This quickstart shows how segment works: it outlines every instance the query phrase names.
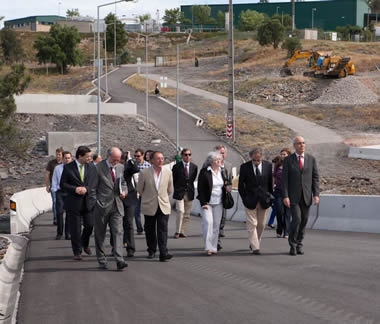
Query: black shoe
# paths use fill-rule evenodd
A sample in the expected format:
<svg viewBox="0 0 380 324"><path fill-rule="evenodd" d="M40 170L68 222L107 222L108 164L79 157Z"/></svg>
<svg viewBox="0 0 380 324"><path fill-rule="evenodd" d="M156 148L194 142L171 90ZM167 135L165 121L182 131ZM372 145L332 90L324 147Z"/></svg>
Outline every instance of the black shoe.
<svg viewBox="0 0 380 324"><path fill-rule="evenodd" d="M169 254L167 254L163 256L158 257L160 258L158 259L162 262L164 262L168 260L172 259L173 256Z"/></svg>
<svg viewBox="0 0 380 324"><path fill-rule="evenodd" d="M117 262L117 269L118 271L122 271L124 268L128 267L128 264L125 262Z"/></svg>
<svg viewBox="0 0 380 324"><path fill-rule="evenodd" d="M268 224L267 226L272 229L275 229L275 226L272 224Z"/></svg>
<svg viewBox="0 0 380 324"><path fill-rule="evenodd" d="M179 237L182 238L186 238L187 236L183 233L179 233Z"/></svg>
<svg viewBox="0 0 380 324"><path fill-rule="evenodd" d="M304 250L301 248L297 248L296 252L297 252L298 255L304 255Z"/></svg>
<svg viewBox="0 0 380 324"><path fill-rule="evenodd" d="M61 240L62 236L61 235L57 235L55 239L57 240Z"/></svg>
<svg viewBox="0 0 380 324"><path fill-rule="evenodd" d="M132 251L128 251L127 249L127 257L134 257L134 252Z"/></svg>
<svg viewBox="0 0 380 324"><path fill-rule="evenodd" d="M53 225L57 225L57 221L55 219L53 222Z"/></svg>
<svg viewBox="0 0 380 324"><path fill-rule="evenodd" d="M257 255L261 255L261 253L259 249L255 249L257 250L253 250L252 253L252 254Z"/></svg>
<svg viewBox="0 0 380 324"><path fill-rule="evenodd" d="M219 243L217 246L217 251L219 251L223 249L223 248Z"/></svg>
<svg viewBox="0 0 380 324"><path fill-rule="evenodd" d="M149 252L148 255L148 257L146 258L150 259L154 259L155 257L155 252Z"/></svg>
<svg viewBox="0 0 380 324"><path fill-rule="evenodd" d="M103 270L107 270L108 268L108 267L107 263L99 263L99 269Z"/></svg>
<svg viewBox="0 0 380 324"><path fill-rule="evenodd" d="M289 253L289 255L294 256L298 255L297 254L295 248L291 247Z"/></svg>
<svg viewBox="0 0 380 324"><path fill-rule="evenodd" d="M225 235L224 232L220 232L219 235L219 237L223 237L224 239Z"/></svg>
<svg viewBox="0 0 380 324"><path fill-rule="evenodd" d="M65 240L71 240L71 236L70 235L66 235L65 238Z"/></svg>

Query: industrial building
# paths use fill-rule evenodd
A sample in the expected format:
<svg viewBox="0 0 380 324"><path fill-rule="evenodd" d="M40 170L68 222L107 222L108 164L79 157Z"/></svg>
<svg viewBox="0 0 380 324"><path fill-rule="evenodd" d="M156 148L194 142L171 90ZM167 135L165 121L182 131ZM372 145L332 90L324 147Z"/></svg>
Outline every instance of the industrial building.
<svg viewBox="0 0 380 324"><path fill-rule="evenodd" d="M31 16L12 20L8 20L4 22L4 27L16 30L23 31L44 32L48 32L51 26L55 24L58 21L62 20L66 20L66 17L59 16L53 15L46 15L42 16Z"/></svg>
<svg viewBox="0 0 380 324"><path fill-rule="evenodd" d="M362 0L327 0L325 1L317 1L295 2L295 23L297 29L303 29L312 27L329 31L335 30L337 26L356 25L362 27L366 26L365 16L369 11L368 5ZM275 14L292 14L292 4L290 0L285 2L267 3L237 4L233 4L234 16L234 24L237 26L240 13L248 9L252 10L272 16ZM211 16L216 18L218 11L228 12L228 4L214 5L210 4L211 12ZM187 18L194 22L194 18L192 14L192 5L183 5L181 10Z"/></svg>

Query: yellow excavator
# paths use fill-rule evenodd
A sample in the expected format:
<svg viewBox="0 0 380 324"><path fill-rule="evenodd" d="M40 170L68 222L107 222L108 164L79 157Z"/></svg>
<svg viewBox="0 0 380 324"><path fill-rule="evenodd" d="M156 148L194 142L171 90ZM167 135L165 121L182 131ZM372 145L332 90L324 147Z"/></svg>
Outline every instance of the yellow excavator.
<svg viewBox="0 0 380 324"><path fill-rule="evenodd" d="M331 52L327 52L310 50L303 50L305 51L296 50L294 54L284 65L280 72L281 76L285 77L293 74L289 67L296 59L301 58L309 58L309 65L310 71L304 72L304 76L319 77L326 77L328 76L342 78L346 77L348 75L355 75L355 67L353 63L350 59L350 57L333 56Z"/></svg>

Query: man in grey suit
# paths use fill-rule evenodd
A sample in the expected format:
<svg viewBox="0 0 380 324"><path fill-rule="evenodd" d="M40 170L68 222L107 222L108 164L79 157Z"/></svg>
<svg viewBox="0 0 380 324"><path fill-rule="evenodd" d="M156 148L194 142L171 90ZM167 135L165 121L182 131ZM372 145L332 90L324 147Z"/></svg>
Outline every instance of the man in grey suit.
<svg viewBox="0 0 380 324"><path fill-rule="evenodd" d="M95 237L96 253L100 269L108 269L104 248L104 242L108 223L109 225L113 239L113 252L117 265L117 270L122 271L127 265L123 257L123 224L124 208L122 200L126 198L127 190L126 183L123 176L124 170L124 166L120 163L121 153L120 149L113 147L107 151L107 158L96 165L97 172L97 176L95 184L96 193L95 218Z"/></svg>
<svg viewBox="0 0 380 324"><path fill-rule="evenodd" d="M303 137L297 135L293 142L295 152L284 159L283 166L281 188L284 205L291 209L292 218L290 234L289 235L290 255L294 256L298 254L304 255L303 245L303 241L305 234L305 230L308 219L309 210L313 200L315 204L319 204L319 177L316 159L311 155L305 153L305 142Z"/></svg>

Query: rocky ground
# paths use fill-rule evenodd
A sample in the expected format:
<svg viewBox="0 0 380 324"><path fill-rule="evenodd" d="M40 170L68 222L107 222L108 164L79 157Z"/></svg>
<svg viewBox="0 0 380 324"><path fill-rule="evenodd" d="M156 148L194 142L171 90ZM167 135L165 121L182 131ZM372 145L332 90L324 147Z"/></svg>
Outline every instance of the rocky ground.
<svg viewBox="0 0 380 324"><path fill-rule="evenodd" d="M2 178L2 184L5 195L5 207L0 214L8 212L8 202L11 195L16 192L30 188L44 186L44 182L45 170L47 163L52 157L47 156L47 147L46 138L47 132L56 131L92 131L96 132L97 124L96 116L92 115L74 116L50 115L24 114L17 114L15 117L21 131L21 139L29 139L31 143L30 147L24 155L20 157L10 151L8 147L0 142L0 149L2 153L0 159L0 171ZM168 161L174 158L174 146L163 134L160 130L153 126L145 127L143 121L138 118L117 116L105 116L102 116L102 123L101 127L102 133L101 141L102 145L102 153L112 146L117 146L126 151L133 151L138 148L157 150L161 150ZM93 147L96 148L95 142Z"/></svg>
<svg viewBox="0 0 380 324"><path fill-rule="evenodd" d="M4 258L7 251L8 247L10 243L10 242L7 238L3 237L0 236L0 265L2 262L3 258Z"/></svg>

